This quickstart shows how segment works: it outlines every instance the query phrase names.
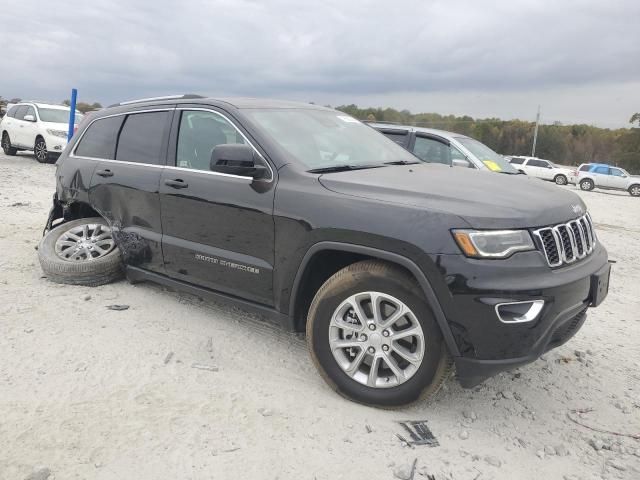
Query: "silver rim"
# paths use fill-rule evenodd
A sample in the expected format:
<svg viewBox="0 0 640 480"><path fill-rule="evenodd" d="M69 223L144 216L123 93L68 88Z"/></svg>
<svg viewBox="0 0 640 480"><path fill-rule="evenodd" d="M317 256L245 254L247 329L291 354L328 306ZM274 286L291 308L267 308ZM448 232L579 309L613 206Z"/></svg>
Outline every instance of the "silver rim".
<svg viewBox="0 0 640 480"><path fill-rule="evenodd" d="M359 383L374 388L387 388L399 385L410 379L418 370L424 357L425 343L423 331L415 315L404 303L390 295L377 292L363 292L354 295L343 301L333 313L329 328L329 343L335 360L345 373Z"/></svg>
<svg viewBox="0 0 640 480"><path fill-rule="evenodd" d="M114 250L115 244L110 230L107 226L100 224L86 224L71 228L62 234L56 242L55 247L56 254L62 259L70 261L91 261L102 257Z"/></svg>
<svg viewBox="0 0 640 480"><path fill-rule="evenodd" d="M40 160L44 160L46 158L47 154L46 144L44 141L40 141L36 143L35 148L35 152L36 158Z"/></svg>
<svg viewBox="0 0 640 480"><path fill-rule="evenodd" d="M640 196L640 187L638 186L633 186L631 190L632 195L639 196Z"/></svg>
<svg viewBox="0 0 640 480"><path fill-rule="evenodd" d="M591 182L587 181L586 181L581 184L583 190L589 190L591 187Z"/></svg>
<svg viewBox="0 0 640 480"><path fill-rule="evenodd" d="M556 179L556 183L560 185L564 185L566 182L565 178L561 176L558 176Z"/></svg>

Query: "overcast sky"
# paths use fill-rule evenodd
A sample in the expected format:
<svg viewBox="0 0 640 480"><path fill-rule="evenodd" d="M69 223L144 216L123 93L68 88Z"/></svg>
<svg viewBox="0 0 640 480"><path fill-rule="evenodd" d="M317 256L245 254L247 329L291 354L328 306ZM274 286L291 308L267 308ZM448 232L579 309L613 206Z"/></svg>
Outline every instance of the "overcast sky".
<svg viewBox="0 0 640 480"><path fill-rule="evenodd" d="M159 0L144 2L132 0L67 1L14 0L3 7L0 34L0 96L60 100L68 98L70 87L78 87L80 100L107 104L134 98L189 92L216 95L266 96L335 105L346 103L440 113L533 120L538 104L542 105L542 121L582 122L607 127L628 126L629 117L640 109L640 0L413 1L333 0L302 1L298 0Z"/></svg>

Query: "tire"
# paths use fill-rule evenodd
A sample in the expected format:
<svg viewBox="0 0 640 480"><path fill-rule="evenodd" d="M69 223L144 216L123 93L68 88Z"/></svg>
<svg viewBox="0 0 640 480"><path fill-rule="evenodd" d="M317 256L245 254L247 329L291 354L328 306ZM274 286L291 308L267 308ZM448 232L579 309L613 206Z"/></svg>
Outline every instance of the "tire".
<svg viewBox="0 0 640 480"><path fill-rule="evenodd" d="M566 176L562 174L559 174L554 178L554 182L558 185L567 185L568 181Z"/></svg>
<svg viewBox="0 0 640 480"><path fill-rule="evenodd" d="M366 260L346 267L329 278L317 292L310 307L306 329L308 347L313 361L321 375L331 388L346 398L367 405L388 408L403 406L421 399L433 397L451 374L453 363L432 312L414 278L407 272L393 265L378 260ZM367 311L366 297L370 294L384 296L385 309L391 308L386 302L389 298L396 304L400 302L409 309L409 314L400 316L400 321L394 322L392 327L382 327L373 331L356 317L351 317L347 314L356 310L344 310L352 299L365 298L360 305L362 313ZM406 366L402 371L408 378L401 381L400 376L394 375L385 359L393 356L398 359L398 341L392 339L403 331L395 328L405 321L413 332L418 324L424 334L420 343L416 337L411 337L412 347L420 358L419 363ZM359 335L358 342L364 338L364 347L332 348L330 343L335 340L354 342L355 333ZM376 381L367 385L361 382L370 381L371 365L375 358L367 353L373 347L377 356ZM355 365L358 358L362 358L353 376L348 374L346 364ZM401 362L395 361L395 368L402 367ZM353 333L352 328L360 328L361 332ZM392 311L385 319L390 319L396 311ZM391 336L384 337L386 331L391 331ZM355 319L360 325L349 323ZM424 352L419 356L420 344ZM340 319L340 323L335 323L335 318ZM350 325L344 330L340 329L346 325ZM384 385L390 381L393 386ZM354 356L356 361L349 363Z"/></svg>
<svg viewBox="0 0 640 480"><path fill-rule="evenodd" d="M36 160L40 163L49 163L50 155L47 149L45 140L41 137L39 135L36 139L34 146L34 153Z"/></svg>
<svg viewBox="0 0 640 480"><path fill-rule="evenodd" d="M16 155L18 150L14 147L11 146L11 143L9 135L7 132L4 132L2 138L2 148L5 154L9 156L14 156Z"/></svg>
<svg viewBox="0 0 640 480"><path fill-rule="evenodd" d="M580 181L580 186L581 190L586 191L590 191L594 189L594 184L592 180L588 179L583 179L585 180Z"/></svg>
<svg viewBox="0 0 640 480"><path fill-rule="evenodd" d="M634 184L629 187L628 192L629 192L631 196L638 197L640 197L640 184Z"/></svg>
<svg viewBox="0 0 640 480"><path fill-rule="evenodd" d="M90 286L97 286L109 283L122 277L124 269L119 249L113 242L109 229L105 221L99 217L80 219L64 223L49 231L41 241L38 250L38 255L41 267L48 279L56 283ZM70 230L78 233L78 237L91 247L80 250L77 254L71 253L75 251L73 244L76 240L67 240L73 237L66 235ZM109 246L109 237L113 245ZM105 237L100 240L91 240L91 238L99 239ZM93 237L95 231L99 235ZM59 253L60 248L65 249ZM84 230L82 234L77 232ZM93 254L99 255L93 258Z"/></svg>

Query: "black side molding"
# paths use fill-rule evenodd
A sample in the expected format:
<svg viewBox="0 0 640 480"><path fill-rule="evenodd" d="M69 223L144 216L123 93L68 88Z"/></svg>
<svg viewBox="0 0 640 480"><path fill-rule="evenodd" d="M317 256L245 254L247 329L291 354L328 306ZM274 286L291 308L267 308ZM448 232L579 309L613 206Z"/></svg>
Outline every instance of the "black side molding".
<svg viewBox="0 0 640 480"><path fill-rule="evenodd" d="M328 241L322 241L311 246L303 258L296 274L289 302L289 315L293 326L297 313L295 309L295 301L299 290L301 279L309 261L318 252L324 250L335 250L361 254L398 264L410 271L418 281L434 314L450 353L453 357L459 357L460 353L440 304L430 283L418 266L411 260L398 254L374 248L352 244Z"/></svg>

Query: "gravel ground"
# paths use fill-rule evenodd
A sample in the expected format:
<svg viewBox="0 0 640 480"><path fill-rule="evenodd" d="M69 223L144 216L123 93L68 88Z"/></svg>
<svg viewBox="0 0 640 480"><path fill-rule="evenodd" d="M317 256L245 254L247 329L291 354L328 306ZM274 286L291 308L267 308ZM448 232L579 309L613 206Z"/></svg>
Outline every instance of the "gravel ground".
<svg viewBox="0 0 640 480"><path fill-rule="evenodd" d="M640 435L640 200L623 193L581 192L591 212L601 241L606 245L615 264L608 299L600 308L591 312L583 329L569 342L531 365L500 375L471 390L463 390L452 378L433 401L392 412L352 404L333 393L318 376L306 351L305 340L242 312L149 284L131 285L124 281L95 289L56 285L44 279L35 254L54 188L54 166L37 164L30 154L0 158L0 431L0 479L209 479L213 478L282 479L410 479L415 461L414 479L640 479L640 439L592 431L569 420L568 415L586 425L614 432ZM407 435L397 421L425 419L440 445L408 447L395 434ZM105 308L113 304L129 304L129 310L113 311Z"/></svg>

